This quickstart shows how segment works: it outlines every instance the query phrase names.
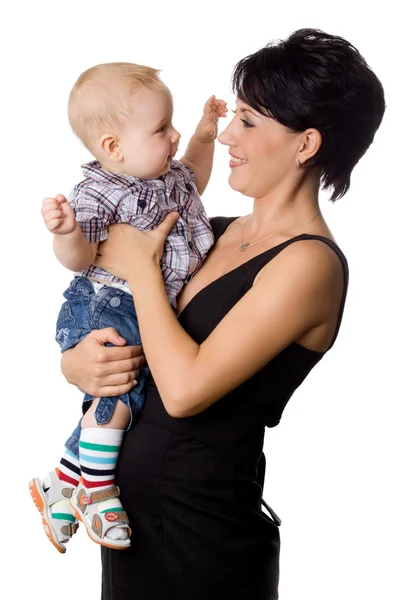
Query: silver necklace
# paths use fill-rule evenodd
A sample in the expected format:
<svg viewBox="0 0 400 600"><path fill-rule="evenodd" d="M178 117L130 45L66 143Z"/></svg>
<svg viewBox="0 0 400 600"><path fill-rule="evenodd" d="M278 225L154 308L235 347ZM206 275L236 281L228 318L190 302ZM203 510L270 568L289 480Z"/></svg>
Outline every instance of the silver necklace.
<svg viewBox="0 0 400 600"><path fill-rule="evenodd" d="M275 232L257 241L252 243L244 242L244 228L241 222L236 222L236 224L241 226L242 229L241 244L238 249L243 252L248 248L258 244L268 239L273 236L277 235L280 233L282 234L294 228L294 226L282 231ZM297 227L309 225L320 213L319 209L316 214L307 222L297 226Z"/></svg>

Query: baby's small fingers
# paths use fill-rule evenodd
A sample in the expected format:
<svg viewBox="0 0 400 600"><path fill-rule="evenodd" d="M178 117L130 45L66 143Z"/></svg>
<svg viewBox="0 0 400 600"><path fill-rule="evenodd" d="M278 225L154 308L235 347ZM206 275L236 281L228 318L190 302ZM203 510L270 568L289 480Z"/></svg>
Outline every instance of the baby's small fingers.
<svg viewBox="0 0 400 600"><path fill-rule="evenodd" d="M45 198L43 201L41 210L42 214L43 214L49 210L56 209L57 209L59 205L55 199L53 198Z"/></svg>
<svg viewBox="0 0 400 600"><path fill-rule="evenodd" d="M213 94L210 98L208 98L207 102L206 100L205 106L212 104L214 102L216 98L217 97Z"/></svg>
<svg viewBox="0 0 400 600"><path fill-rule="evenodd" d="M62 222L62 218L57 218L49 221L47 222L46 220L46 226L51 232L55 232L58 228L59 229L63 221Z"/></svg>
<svg viewBox="0 0 400 600"><path fill-rule="evenodd" d="M215 100L215 105L217 109L219 114L226 114L228 111L227 103L225 101L221 100Z"/></svg>
<svg viewBox="0 0 400 600"><path fill-rule="evenodd" d="M42 213L46 223L54 219L61 219L61 221L63 216L60 209L50 209Z"/></svg>
<svg viewBox="0 0 400 600"><path fill-rule="evenodd" d="M215 95L212 95L206 102L204 106L204 113L210 113L215 110Z"/></svg>

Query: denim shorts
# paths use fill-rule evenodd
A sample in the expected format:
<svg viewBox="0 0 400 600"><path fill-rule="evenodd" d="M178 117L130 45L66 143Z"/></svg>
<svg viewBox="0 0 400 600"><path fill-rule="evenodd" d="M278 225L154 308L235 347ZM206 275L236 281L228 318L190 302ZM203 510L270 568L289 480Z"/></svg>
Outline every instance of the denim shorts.
<svg viewBox="0 0 400 600"><path fill-rule="evenodd" d="M74 278L67 290L63 293L65 300L58 315L56 330L56 340L60 346L62 353L73 347L88 335L92 330L113 327L126 341L128 345L142 345L132 296L120 289L108 286L104 286L96 293L90 280L79 276ZM135 388L123 395L111 397L102 397L97 406L95 413L96 422L100 425L108 424L119 399L130 409L131 418L128 429L143 407L144 398L143 389L148 373L148 367L142 367ZM66 442L66 447L77 456L79 455L79 442L81 427L81 421ZM83 404L83 414L90 407L89 403L95 397L85 394Z"/></svg>

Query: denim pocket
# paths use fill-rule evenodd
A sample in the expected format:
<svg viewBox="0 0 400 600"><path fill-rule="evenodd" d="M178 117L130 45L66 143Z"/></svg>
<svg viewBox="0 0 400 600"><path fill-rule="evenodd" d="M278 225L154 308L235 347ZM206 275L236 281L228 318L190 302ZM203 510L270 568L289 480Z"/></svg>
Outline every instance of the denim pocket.
<svg viewBox="0 0 400 600"><path fill-rule="evenodd" d="M68 301L63 303L58 316L56 327L56 335L55 339L60 346L62 352L76 345L82 330L77 328L75 319L72 314L70 305Z"/></svg>

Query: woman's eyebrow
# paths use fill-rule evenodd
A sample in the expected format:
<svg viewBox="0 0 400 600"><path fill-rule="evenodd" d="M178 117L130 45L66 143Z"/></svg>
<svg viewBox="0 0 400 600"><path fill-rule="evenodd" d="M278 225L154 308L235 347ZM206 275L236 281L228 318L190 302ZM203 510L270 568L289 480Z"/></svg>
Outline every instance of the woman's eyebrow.
<svg viewBox="0 0 400 600"><path fill-rule="evenodd" d="M241 108L239 109L243 112L248 112L258 119L262 117L261 116L257 114L250 109L246 108Z"/></svg>

